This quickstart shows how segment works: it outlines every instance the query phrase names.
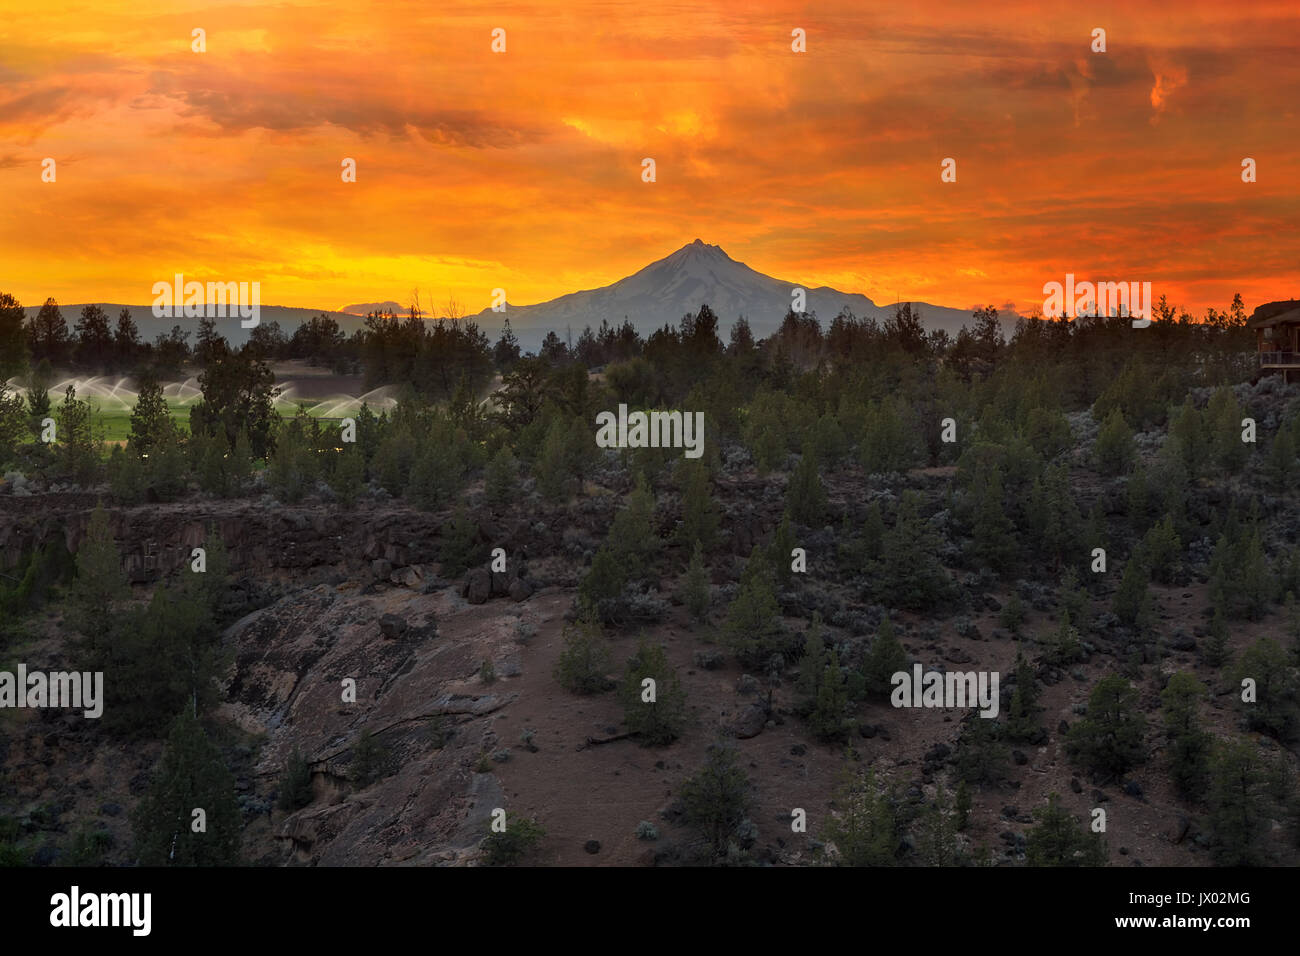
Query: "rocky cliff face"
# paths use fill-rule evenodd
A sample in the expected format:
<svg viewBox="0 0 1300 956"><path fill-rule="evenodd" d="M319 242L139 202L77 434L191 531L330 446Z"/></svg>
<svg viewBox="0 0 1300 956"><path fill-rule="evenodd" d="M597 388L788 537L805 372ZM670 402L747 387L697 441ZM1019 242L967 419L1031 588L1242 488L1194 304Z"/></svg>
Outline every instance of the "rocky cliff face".
<svg viewBox="0 0 1300 956"><path fill-rule="evenodd" d="M273 821L273 827L245 848L251 855L303 864L351 865L456 863L467 858L484 834L491 810L506 802L494 775L476 771L500 745L494 726L498 712L518 698L511 679L519 675L521 646L514 641L524 617L529 628L556 626L569 602L557 593L538 594L524 608L507 599L471 606L452 587L430 594L394 587L367 592L353 583L302 590L235 623L226 634L235 659L222 714L253 734L266 735L255 771L257 793L270 796L292 751L300 750L312 769L315 798L310 806ZM368 774L358 760L358 743L369 734L378 753Z"/></svg>

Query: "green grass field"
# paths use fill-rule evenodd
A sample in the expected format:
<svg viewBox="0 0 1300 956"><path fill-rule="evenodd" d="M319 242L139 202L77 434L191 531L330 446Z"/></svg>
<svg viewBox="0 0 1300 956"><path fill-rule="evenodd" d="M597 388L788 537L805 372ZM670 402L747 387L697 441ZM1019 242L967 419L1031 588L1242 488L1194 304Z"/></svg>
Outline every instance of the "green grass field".
<svg viewBox="0 0 1300 956"><path fill-rule="evenodd" d="M102 429L103 440L107 442L125 442L130 433L131 410L115 408L107 411L100 409L96 409L96 421ZM183 434L188 434L189 426L189 415L193 402L179 402L167 401L170 415ZM296 415L298 406L293 403L276 403L275 409L282 418L291 418Z"/></svg>

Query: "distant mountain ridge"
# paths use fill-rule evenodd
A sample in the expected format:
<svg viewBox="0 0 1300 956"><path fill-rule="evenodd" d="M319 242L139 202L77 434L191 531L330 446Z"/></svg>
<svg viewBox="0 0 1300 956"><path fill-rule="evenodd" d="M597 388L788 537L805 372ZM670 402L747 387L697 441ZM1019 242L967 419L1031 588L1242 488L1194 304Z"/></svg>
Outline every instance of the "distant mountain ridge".
<svg viewBox="0 0 1300 956"><path fill-rule="evenodd" d="M696 313L706 302L718 316L721 335L743 314L757 338L774 333L791 306L794 288L805 289L805 311L815 312L823 328L846 306L860 319L873 318L883 322L894 314L894 304L880 306L862 293L846 293L825 286L813 287L768 276L730 257L720 246L708 244L697 238L669 255L608 286L569 293L541 303L515 306L507 303L505 313L486 309L471 317L494 340L507 317L523 349L535 352L549 330L576 339L586 325L596 329L604 319L617 326L627 317L644 337L666 324L676 325L685 313ZM342 311L262 305L261 322L277 322L286 335L314 316L325 314L336 320L347 336L364 325L364 313L389 307L402 316L406 309L391 301L346 305ZM176 325L194 331L198 319L155 318L149 305L99 303L114 324L122 307L130 310L142 340L150 342ZM927 329L943 329L954 336L963 325L972 323L971 311L912 302ZM235 319L218 319L218 331L236 348L248 340L249 332ZM71 331L85 303L60 306ZM24 309L30 318L40 309L38 305ZM1012 323L1017 316L1003 315Z"/></svg>
<svg viewBox="0 0 1300 956"><path fill-rule="evenodd" d="M629 318L643 335L667 323L675 325L685 313L695 313L706 302L717 315L725 331L743 314L757 337L775 332L790 307L794 288L805 289L805 311L815 312L824 329L845 306L860 318L875 318L881 322L894 314L894 305L880 306L864 295L770 277L732 258L718 245L708 244L697 238L669 255L608 286L567 294L535 305L507 305L506 314L515 330L537 329L572 330L575 336L587 325L597 328L603 319L616 326ZM971 311L913 302L928 329L944 329L954 336L963 324L972 324ZM475 317L480 324L499 323L503 314L486 308Z"/></svg>

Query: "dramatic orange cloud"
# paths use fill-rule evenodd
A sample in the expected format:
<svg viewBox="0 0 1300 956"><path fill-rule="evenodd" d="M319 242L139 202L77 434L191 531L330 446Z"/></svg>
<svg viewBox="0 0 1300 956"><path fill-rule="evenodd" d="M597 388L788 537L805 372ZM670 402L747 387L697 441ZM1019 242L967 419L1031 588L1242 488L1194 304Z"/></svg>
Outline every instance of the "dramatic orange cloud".
<svg viewBox="0 0 1300 956"><path fill-rule="evenodd" d="M262 303L334 309L353 302L457 299L477 312L499 286L519 305L609 283L698 236L763 272L812 285L961 307L1009 301L1025 312L1042 303L1042 284L1064 276L1144 281L1199 314L1241 292L1248 303L1300 295L1300 150L1300 10L1292 0L1080 3L664 3L600 0L566 3L131 2L38 4L0 0L0 287L23 300L150 302L153 282L173 276L262 282ZM941 160L956 159L957 182L940 182ZM341 182L341 161L357 160L357 183ZM1242 183L1243 158L1256 160L1258 182ZM656 160L656 183L641 181L643 158ZM807 53L791 52L794 29L806 31ZM493 29L505 29L506 52L491 52ZM56 182L41 182L43 159L56 161ZM1106 52L1092 52L1094 28L1106 30ZM205 30L206 52L192 52L194 29Z"/></svg>

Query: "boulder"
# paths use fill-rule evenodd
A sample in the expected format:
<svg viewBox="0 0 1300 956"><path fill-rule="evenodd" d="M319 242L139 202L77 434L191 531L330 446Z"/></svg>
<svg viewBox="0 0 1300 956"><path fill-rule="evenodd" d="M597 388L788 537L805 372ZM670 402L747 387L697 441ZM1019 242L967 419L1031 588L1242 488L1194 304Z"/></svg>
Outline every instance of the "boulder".
<svg viewBox="0 0 1300 956"><path fill-rule="evenodd" d="M757 736L766 726L768 715L765 706L756 702L748 705L739 715L731 725L731 732L740 739L747 739Z"/></svg>
<svg viewBox="0 0 1300 956"><path fill-rule="evenodd" d="M508 591L510 598L516 602L521 602L529 598L533 593L533 587L526 579L520 578L516 578L511 581Z"/></svg>
<svg viewBox="0 0 1300 956"><path fill-rule="evenodd" d="M461 595L471 604L483 604L491 597L492 588L491 573L487 570L480 567L469 571L466 575L461 590Z"/></svg>
<svg viewBox="0 0 1300 956"><path fill-rule="evenodd" d="M381 616L379 624L381 632L385 638L392 640L400 638L408 629L407 621L396 615L389 613Z"/></svg>

